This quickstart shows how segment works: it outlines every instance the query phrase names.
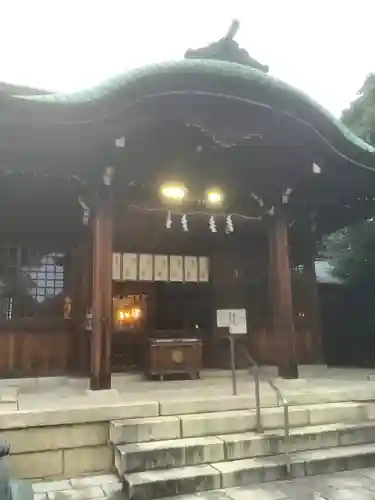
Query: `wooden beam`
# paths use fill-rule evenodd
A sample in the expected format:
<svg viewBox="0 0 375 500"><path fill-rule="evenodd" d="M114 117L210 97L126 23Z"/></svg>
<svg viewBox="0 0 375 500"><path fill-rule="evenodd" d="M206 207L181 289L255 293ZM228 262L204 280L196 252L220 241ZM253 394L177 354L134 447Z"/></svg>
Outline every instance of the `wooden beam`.
<svg viewBox="0 0 375 500"><path fill-rule="evenodd" d="M288 233L287 219L282 207L278 207L275 211L274 215L270 217L269 234L269 281L272 312L272 318L274 338L279 355L278 368L279 376L285 378L298 378L298 371L294 322L292 291L291 272L289 256Z"/></svg>
<svg viewBox="0 0 375 500"><path fill-rule="evenodd" d="M106 200L100 199L97 205L93 219L92 225L93 237L93 258L92 301L92 319L90 373L90 386L91 390L107 389L111 387L110 345L112 303L112 217L110 201Z"/></svg>

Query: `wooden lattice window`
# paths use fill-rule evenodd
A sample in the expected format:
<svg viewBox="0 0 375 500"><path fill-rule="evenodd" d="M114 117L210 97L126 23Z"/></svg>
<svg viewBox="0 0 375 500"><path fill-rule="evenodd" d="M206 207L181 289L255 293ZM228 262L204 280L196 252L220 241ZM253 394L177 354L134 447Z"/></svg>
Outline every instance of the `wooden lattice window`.
<svg viewBox="0 0 375 500"><path fill-rule="evenodd" d="M0 320L7 320L19 318L61 314L61 297L64 286L64 267L65 255L60 252L49 252L21 246L2 246L0 250Z"/></svg>

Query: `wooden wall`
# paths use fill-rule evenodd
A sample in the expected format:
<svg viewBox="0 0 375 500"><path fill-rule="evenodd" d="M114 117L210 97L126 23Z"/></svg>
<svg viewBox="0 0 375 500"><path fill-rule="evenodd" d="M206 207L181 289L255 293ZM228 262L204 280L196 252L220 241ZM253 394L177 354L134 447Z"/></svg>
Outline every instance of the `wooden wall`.
<svg viewBox="0 0 375 500"><path fill-rule="evenodd" d="M2 328L0 332L0 377L24 377L53 376L77 373L80 368L80 362L78 342L78 337L75 331L69 328L62 329L50 329L42 328L38 330L30 329L10 329Z"/></svg>
<svg viewBox="0 0 375 500"><path fill-rule="evenodd" d="M236 363L238 368L246 368L249 366L248 362L241 353L241 347L247 349L257 363L261 365L275 365L279 362L280 352L278 341L275 337L270 327L264 326L257 326L251 328L249 333L239 338L237 341L238 346L236 356ZM316 349L316 335L308 328L299 328L296 332L296 348L297 360L299 364L313 364L317 361L315 355ZM209 366L212 368L230 369L229 346L228 340L215 338L212 342L210 348L210 362Z"/></svg>
<svg viewBox="0 0 375 500"><path fill-rule="evenodd" d="M88 334L69 329L50 330L46 329L34 330L21 329L15 330L5 329L0 332L0 377L21 377L54 376L72 374L78 374L87 375L89 364L89 341ZM266 326L255 326L250 330L249 334L243 337L240 342L251 354L259 364L272 365L277 363L279 354L279 347L271 328ZM297 328L296 337L297 360L299 364L311 364L315 363L316 335L307 327ZM230 368L228 341L212 337L205 340L205 351L210 351L206 357L207 367L218 368ZM247 363L239 352L237 358L238 367L246 367Z"/></svg>
<svg viewBox="0 0 375 500"><path fill-rule="evenodd" d="M260 364L276 364L278 360L280 351L278 342L273 333L271 328L265 326L256 328L249 337L249 349L256 361ZM312 364L316 362L315 355L315 350L316 336L309 327L304 328L296 328L296 353L298 364Z"/></svg>
<svg viewBox="0 0 375 500"><path fill-rule="evenodd" d="M249 333L243 341L259 364L274 364L278 361L279 347L269 325L270 315L268 291L268 259L267 240L263 227L249 225L239 229L235 238L212 234L207 229L207 220L203 225L185 235L178 226L173 233L164 233L164 218L138 217L130 213L127 219L121 219L117 225L114 249L120 251L162 251L167 253L172 249L180 254L207 255L211 257L211 281L199 300L208 304L211 328L206 330L205 358L209 367L229 367L229 361L227 341L219 340L215 334L216 308L247 308L249 316ZM87 376L89 363L89 338L81 330L85 305L90 302L89 291L83 292L84 287L88 288L89 279L85 279L81 263L88 263L87 257L90 253L89 245L83 257L78 250L72 254L73 265L66 277L67 284L65 292L73 299L73 311L79 311L74 325L62 320L52 325L48 319L40 319L38 324L32 319L17 325L12 321L0 324L0 377L43 376L83 373ZM297 327L297 357L299 363L314 363L316 337L307 325ZM149 295L149 322L154 324L155 312L155 301L152 297L153 290L143 290L144 284L138 286ZM129 291L135 293L136 284L128 284ZM189 302L186 310L197 307ZM90 274L90 266L86 265L86 274ZM134 222L130 227L129 218Z"/></svg>

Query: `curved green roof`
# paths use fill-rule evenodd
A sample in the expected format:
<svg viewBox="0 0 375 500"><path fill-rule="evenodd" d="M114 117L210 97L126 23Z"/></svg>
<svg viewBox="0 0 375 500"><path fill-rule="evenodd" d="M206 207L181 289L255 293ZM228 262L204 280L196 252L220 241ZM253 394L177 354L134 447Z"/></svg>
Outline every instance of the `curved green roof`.
<svg viewBox="0 0 375 500"><path fill-rule="evenodd" d="M375 148L366 143L355 135L339 120L307 95L284 82L255 68L235 63L216 60L198 59L177 61L151 65L132 70L108 80L101 84L90 89L70 94L55 94L27 96L12 96L12 101L23 101L26 106L35 106L39 103L58 110L63 105L65 112L70 108L90 108L94 104L105 102L113 93L124 92L124 105L130 105L135 101L165 91L165 77L177 80L176 89L189 90L189 82L184 80L184 76L202 76L201 91L209 91L207 79L215 84L213 93L217 92L218 84L225 89L233 90L227 82L235 80L240 83L247 98L252 99L254 86L262 89L262 99L257 101L258 104L266 105L303 122L324 138L327 138L327 126L337 138L337 133L357 149L359 154L364 152L374 154L374 158L369 161L375 169Z"/></svg>

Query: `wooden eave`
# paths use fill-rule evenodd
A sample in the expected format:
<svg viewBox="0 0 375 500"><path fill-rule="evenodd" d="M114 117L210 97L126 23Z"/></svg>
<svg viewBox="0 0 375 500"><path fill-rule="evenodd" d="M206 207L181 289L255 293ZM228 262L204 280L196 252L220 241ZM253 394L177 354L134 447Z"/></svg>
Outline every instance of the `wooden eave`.
<svg viewBox="0 0 375 500"><path fill-rule="evenodd" d="M256 69L238 64L221 61L194 59L148 66L124 74L86 91L68 95L54 94L42 96L3 96L0 102L0 148L5 128L13 131L29 129L30 135L41 134L47 129L60 135L67 126L76 130L93 129L100 124L104 129L108 123L120 122L125 132L131 130L136 116L141 112L150 118L155 116L155 100L163 103L163 108L187 96L192 100L196 99L201 102L204 96L217 98L221 102L240 102L246 107L259 107L272 110L277 114L292 119L320 141L322 149L327 146L344 161L348 161L364 168L375 169L375 149L365 143L355 136L339 121L307 96L281 81ZM203 116L188 117L205 128L215 129L214 119L210 124L210 116Z"/></svg>

